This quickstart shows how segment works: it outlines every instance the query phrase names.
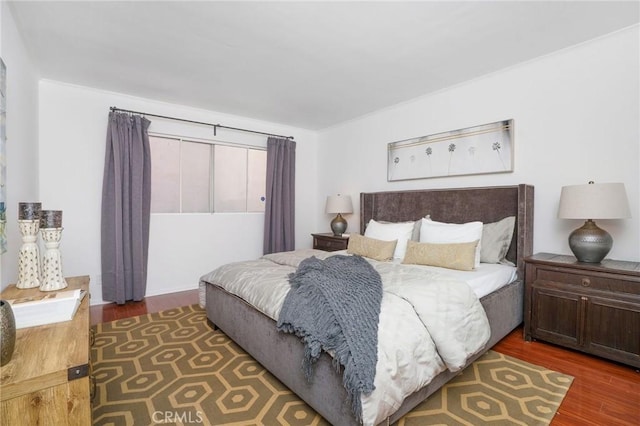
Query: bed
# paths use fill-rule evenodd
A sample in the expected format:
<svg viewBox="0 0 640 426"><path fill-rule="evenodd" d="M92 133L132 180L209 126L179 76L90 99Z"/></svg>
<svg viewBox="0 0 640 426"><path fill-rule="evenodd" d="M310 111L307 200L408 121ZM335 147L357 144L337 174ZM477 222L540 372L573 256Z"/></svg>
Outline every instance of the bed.
<svg viewBox="0 0 640 426"><path fill-rule="evenodd" d="M401 191L366 193L360 194L360 232L365 235L365 226L371 220L394 223L420 220L428 214L432 220L459 224L474 221L493 223L510 216L515 216L514 232L506 257L516 268L517 278L510 283L482 297L480 301L490 325L490 335L483 349L468 359L466 366L484 353L521 323L523 315L523 294L524 258L532 253L533 209L534 190L532 186L522 184L515 186ZM298 337L276 331L276 322L243 299L223 289L218 283L206 280L209 274L200 279L201 303L205 304L208 319L327 420L334 425L353 425L358 424L350 407L340 374L335 371L330 355L323 353L315 366L314 380L309 384L300 368L291 368L301 365L305 348ZM459 373L446 370L437 375L426 385L405 398L397 410L384 418L381 424L397 420Z"/></svg>

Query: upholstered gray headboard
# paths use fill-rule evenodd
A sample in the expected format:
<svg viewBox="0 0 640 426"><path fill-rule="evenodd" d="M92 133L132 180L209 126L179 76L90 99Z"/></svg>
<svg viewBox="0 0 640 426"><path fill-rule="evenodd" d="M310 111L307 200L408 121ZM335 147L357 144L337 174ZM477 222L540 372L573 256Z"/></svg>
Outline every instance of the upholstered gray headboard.
<svg viewBox="0 0 640 426"><path fill-rule="evenodd" d="M533 224L534 186L521 184L516 186L418 190L360 193L360 223L361 233L364 234L366 224L371 219L394 222L415 221L429 214L433 220L454 223L463 223L471 221L494 222L508 216L516 216L516 226L513 239L506 258L517 264L519 277L524 277L524 257L531 255L533 246Z"/></svg>

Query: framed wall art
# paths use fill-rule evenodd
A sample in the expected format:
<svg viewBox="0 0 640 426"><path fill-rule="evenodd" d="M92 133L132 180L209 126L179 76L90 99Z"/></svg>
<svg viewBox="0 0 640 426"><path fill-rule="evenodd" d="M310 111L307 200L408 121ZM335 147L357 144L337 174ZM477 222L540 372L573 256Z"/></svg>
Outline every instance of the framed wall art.
<svg viewBox="0 0 640 426"><path fill-rule="evenodd" d="M7 246L7 242L5 233L6 215L6 135L6 68L4 62L0 58L0 146L0 254L6 252Z"/></svg>
<svg viewBox="0 0 640 426"><path fill-rule="evenodd" d="M497 122L395 142L388 144L388 173L387 180L392 181L450 176L513 172L513 119Z"/></svg>

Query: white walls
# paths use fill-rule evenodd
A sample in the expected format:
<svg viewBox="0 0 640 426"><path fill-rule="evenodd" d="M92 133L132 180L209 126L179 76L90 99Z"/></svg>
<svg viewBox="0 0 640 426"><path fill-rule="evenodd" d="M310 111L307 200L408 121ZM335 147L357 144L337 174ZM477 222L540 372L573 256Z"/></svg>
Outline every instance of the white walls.
<svg viewBox="0 0 640 426"><path fill-rule="evenodd" d="M17 276L18 253L21 245L21 238L17 225L18 201L36 201L38 194L38 177L39 171L37 167L38 152L37 148L38 138L38 85L37 76L28 56L22 39L16 28L14 18L7 2L0 2L1 16L1 32L0 54L7 68L7 101L6 124L7 145L6 149L7 197L6 201L7 215L6 232L8 243L8 251L0 257L0 285L3 290L9 283L16 282Z"/></svg>
<svg viewBox="0 0 640 426"><path fill-rule="evenodd" d="M8 220L9 252L2 257L2 287L17 278L17 252L20 242L15 222L18 201L41 199L45 208L64 210L62 248L65 275L89 274L92 278L92 303L100 303L100 205L108 107L113 106L295 136L297 144L296 247L310 247L310 232L328 232L331 215L322 214L326 195L337 193L351 194L357 211L348 217L350 233L358 229L358 192L369 191L438 187L461 187L529 183L536 186L534 250L569 253L565 238L581 222L556 219L559 192L562 185L583 183L589 180L626 183L633 219L597 222L612 234L615 242L610 258L640 260L640 162L639 30L636 26L584 44L405 103L317 133L296 128L49 81L39 82L39 97L35 76L6 4L2 2L2 56L8 66ZM218 214L214 215L153 215L151 229L148 294L158 294L196 287L199 276L224 263L259 256L262 244L262 214ZM515 173L391 182L386 181L386 143L506 119L515 119ZM210 138L211 130L152 118L151 132ZM220 131L219 140L258 145L265 140L240 133Z"/></svg>
<svg viewBox="0 0 640 426"><path fill-rule="evenodd" d="M40 86L40 199L43 203L43 208L63 210L63 235L61 245L65 276L89 274L92 280L92 304L101 303L100 272L100 215L107 121L110 106L206 122L295 136L297 164L296 177L296 246L302 248L311 246L310 233L314 231L319 209L315 191L317 187L317 134L310 131L228 115L49 81L41 81ZM224 263L255 258L262 254L263 214L203 214L177 215L164 214L151 216L147 295L160 294L196 288L200 276ZM266 146L266 137L231 131L219 130L217 138L212 137L212 127L190 125L179 122L150 117L150 132L188 136L261 146Z"/></svg>
<svg viewBox="0 0 640 426"><path fill-rule="evenodd" d="M598 224L612 234L615 244L608 257L629 260L640 260L640 168L639 25L632 27L560 52L390 108L321 132L319 139L319 170L323 173L316 202L322 203L327 195L338 192L352 195L357 201L359 192L444 187L465 187L527 183L535 185L535 206L534 251L570 253L566 240L569 233L581 225L581 221L556 219L560 186L585 183L590 180L598 182L625 182L633 218L625 220L598 220ZM389 142L503 120L515 119L515 171L511 173L392 182L386 182L386 147ZM347 217L351 233L359 230L359 211ZM328 229L329 215L320 215L318 229Z"/></svg>

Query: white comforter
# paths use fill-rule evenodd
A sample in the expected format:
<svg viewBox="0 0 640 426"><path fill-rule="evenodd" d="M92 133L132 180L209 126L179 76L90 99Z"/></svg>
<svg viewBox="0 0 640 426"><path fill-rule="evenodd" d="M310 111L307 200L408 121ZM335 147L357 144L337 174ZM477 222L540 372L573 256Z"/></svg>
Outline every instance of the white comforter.
<svg viewBox="0 0 640 426"><path fill-rule="evenodd" d="M470 357L482 350L490 336L490 328L484 310L477 297L465 282L417 267L369 260L382 277L383 295L378 332L378 358L374 383L376 388L371 394L362 396L363 421L365 425L376 425L397 410L407 396L425 386L438 374L447 368L452 371L460 370ZM322 259L334 254L315 250L299 250L294 252L272 254L254 261L234 263L223 266L201 278L201 286L206 282L218 285L249 302L266 315L276 320L289 287L287 276L296 269L301 260L312 255Z"/></svg>

